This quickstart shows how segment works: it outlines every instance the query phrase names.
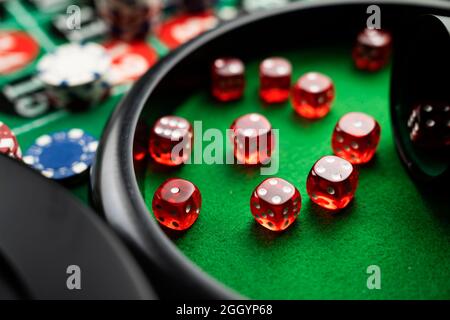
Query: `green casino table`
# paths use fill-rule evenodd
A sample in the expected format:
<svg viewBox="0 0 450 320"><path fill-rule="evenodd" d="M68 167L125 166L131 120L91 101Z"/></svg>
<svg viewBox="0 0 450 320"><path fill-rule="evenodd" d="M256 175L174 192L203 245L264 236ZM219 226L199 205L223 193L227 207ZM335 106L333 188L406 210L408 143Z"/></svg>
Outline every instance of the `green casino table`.
<svg viewBox="0 0 450 320"><path fill-rule="evenodd" d="M203 131L213 127L224 133L238 116L252 112L264 114L275 129L279 129L278 171L273 175L291 181L302 195L302 207L298 220L283 233L270 232L256 223L250 212L250 196L255 187L268 176L260 175L260 168L240 165L195 163L171 170L164 170L152 164L144 163L144 169L137 179L143 199L149 210L148 219L156 221L151 213L151 202L156 188L169 177L180 177L193 182L201 191L203 202L200 217L190 229L180 233L163 231L185 257L211 277L242 296L254 299L450 299L450 231L448 203L436 202L413 182L403 167L395 149L389 113L391 64L376 73L361 72L354 67L350 52L358 29L341 41L310 41L300 49L270 49L246 58L246 87L244 97L237 102L221 103L212 100L207 85L192 91L176 104L172 113L192 121L201 121ZM314 162L324 155L332 154L331 137L334 126L340 117L349 111L361 111L372 115L381 125L381 140L375 157L370 163L359 167L360 177L355 199L342 211L332 214L313 204L306 193L306 178ZM269 56L281 56L290 60L293 66L293 80L310 71L322 72L332 78L336 89L336 98L329 114L323 119L311 121L297 117L289 101L279 105L263 105L258 96L258 68L260 61ZM100 138L110 116L129 89L128 84L115 87L109 99L87 112L53 111L35 119L26 119L6 113L0 113L0 119L13 129L24 151L40 136L53 131L76 127L81 128ZM18 29L28 31L41 45L40 55L65 42L50 33L49 23L53 14L39 12L23 0L9 5L0 29ZM381 291L367 288L368 266L380 266L382 283ZM92 206L89 181L68 189L84 202ZM144 112L140 119L150 127L159 115L165 114L163 100L153 103L159 111L154 114ZM0 77L0 87L23 75L33 73L34 62L17 73ZM170 51L159 38L155 37L148 40L161 59ZM229 139L224 134L222 143L227 144ZM203 140L203 148L211 142ZM98 211L106 209L97 204Z"/></svg>

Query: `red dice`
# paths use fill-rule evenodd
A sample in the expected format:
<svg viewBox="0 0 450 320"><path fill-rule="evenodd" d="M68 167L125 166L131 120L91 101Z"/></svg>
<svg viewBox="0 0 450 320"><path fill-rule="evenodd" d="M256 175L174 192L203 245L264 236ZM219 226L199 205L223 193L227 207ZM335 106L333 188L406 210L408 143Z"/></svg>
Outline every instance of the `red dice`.
<svg viewBox="0 0 450 320"><path fill-rule="evenodd" d="M264 102L269 104L276 103L280 103L288 100L290 91L291 83L292 66L288 60L278 57L274 57L263 60L259 67L260 85L260 97Z"/></svg>
<svg viewBox="0 0 450 320"><path fill-rule="evenodd" d="M169 166L176 166L185 163L189 158L191 150L193 133L192 126L186 119L176 116L164 116L156 121L151 131L149 145L149 152L152 158L158 163Z"/></svg>
<svg viewBox="0 0 450 320"><path fill-rule="evenodd" d="M237 163L253 165L260 164L265 164L269 162L274 146L274 136L270 122L262 115L255 113L250 113L242 116L236 119L232 124L230 128L231 134L231 140L233 145L235 158L239 161Z"/></svg>
<svg viewBox="0 0 450 320"><path fill-rule="evenodd" d="M407 124L411 141L417 146L422 148L429 149L443 150L450 146L450 103L442 103L434 102L432 103L427 103L417 104L413 109L410 114Z"/></svg>
<svg viewBox="0 0 450 320"><path fill-rule="evenodd" d="M330 110L335 94L334 86L332 80L327 76L317 72L309 72L301 77L294 86L292 90L292 103L295 111L301 116L310 119L318 119L324 117Z"/></svg>
<svg viewBox="0 0 450 320"><path fill-rule="evenodd" d="M332 137L332 146L334 154L349 161L353 164L361 164L366 163L371 160L375 153L379 142L381 129L377 121L369 115L359 112L351 112L343 116L336 125Z"/></svg>
<svg viewBox="0 0 450 320"><path fill-rule="evenodd" d="M307 192L312 201L324 208L331 210L336 210L345 208L353 198L358 184L358 173L351 163L346 160L336 156L324 156L315 163L310 172L307 179Z"/></svg>
<svg viewBox="0 0 450 320"><path fill-rule="evenodd" d="M357 40L352 53L353 59L355 64L358 69L369 71L377 71L388 63L392 44L392 38L389 32L381 30L365 28L357 37Z"/></svg>
<svg viewBox="0 0 450 320"><path fill-rule="evenodd" d="M219 58L214 61L212 67L212 94L217 100L225 102L236 100L242 97L245 86L245 81L244 77L245 69L243 62L236 58Z"/></svg>
<svg viewBox="0 0 450 320"><path fill-rule="evenodd" d="M252 194L250 202L251 211L256 221L263 226L273 231L280 231L284 230L294 222L300 213L301 205L301 197L299 191L292 184L281 178L268 178L258 185Z"/></svg>
<svg viewBox="0 0 450 320"><path fill-rule="evenodd" d="M202 200L199 189L192 183L186 180L177 178L170 178L160 185L156 191L153 198L152 205L153 212L159 223L171 229L178 230L184 230L190 228L197 219L200 213Z"/></svg>
<svg viewBox="0 0 450 320"><path fill-rule="evenodd" d="M0 121L0 154L4 154L16 159L21 159L22 157L21 149L15 135L7 125Z"/></svg>

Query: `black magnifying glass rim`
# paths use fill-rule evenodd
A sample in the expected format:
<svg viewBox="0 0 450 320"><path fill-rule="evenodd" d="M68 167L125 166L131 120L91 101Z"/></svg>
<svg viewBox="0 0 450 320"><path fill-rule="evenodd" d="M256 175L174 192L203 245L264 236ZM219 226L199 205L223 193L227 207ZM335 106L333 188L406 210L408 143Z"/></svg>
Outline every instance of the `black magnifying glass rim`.
<svg viewBox="0 0 450 320"><path fill-rule="evenodd" d="M92 195L95 206L104 214L107 221L132 249L156 266L156 270L165 270L171 274L171 280L192 291L174 293L179 297L213 299L237 299L244 298L207 274L187 258L165 234L155 220L150 218L150 213L141 194L136 177L133 162L133 145L135 130L147 100L158 85L169 72L173 68L186 57L208 42L226 33L257 21L299 10L316 9L333 6L357 6L378 4L382 6L402 6L446 12L450 10L450 3L436 0L425 1L413 0L406 1L398 0L388 0L375 3L369 0L326 0L318 2L295 2L277 10L265 11L241 17L205 33L180 47L161 60L139 80L134 85L112 114L104 131L97 153L96 161L91 172Z"/></svg>

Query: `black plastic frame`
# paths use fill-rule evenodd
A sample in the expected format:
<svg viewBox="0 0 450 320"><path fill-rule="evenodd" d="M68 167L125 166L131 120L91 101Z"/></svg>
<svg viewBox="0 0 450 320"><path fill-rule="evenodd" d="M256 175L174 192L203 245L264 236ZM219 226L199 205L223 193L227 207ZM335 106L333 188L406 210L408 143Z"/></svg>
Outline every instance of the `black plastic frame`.
<svg viewBox="0 0 450 320"><path fill-rule="evenodd" d="M315 2L297 2L276 11L264 12L242 17L204 34L179 48L148 71L134 86L113 113L104 132L97 155L97 160L92 172L93 194L94 203L104 214L106 219L139 258L161 297L192 299L233 299L242 297L206 274L183 255L161 229L155 220L149 217L150 213L140 192L136 175L137 169L133 164L133 146L135 130L141 117L154 118L171 112L179 101L201 86L207 84L209 61L217 55L234 54L244 59L280 48L301 46L305 43L316 44L325 41L340 41L345 38L350 42L365 22L356 17L365 17L367 7L374 1L332 1L326 0ZM443 14L449 12L450 4L442 1L412 1L390 0L376 3L381 6L383 26L393 29L409 16L425 13ZM321 28L312 28L311 24L318 24Z"/></svg>
<svg viewBox="0 0 450 320"><path fill-rule="evenodd" d="M95 212L54 181L46 178L25 164L0 154L0 194L2 204L0 208L0 299L68 299L72 300L123 299L156 299L152 287L133 257L123 244L104 222L96 216ZM81 270L81 290L69 290L65 284L70 274L66 274L66 270L69 265L78 265Z"/></svg>

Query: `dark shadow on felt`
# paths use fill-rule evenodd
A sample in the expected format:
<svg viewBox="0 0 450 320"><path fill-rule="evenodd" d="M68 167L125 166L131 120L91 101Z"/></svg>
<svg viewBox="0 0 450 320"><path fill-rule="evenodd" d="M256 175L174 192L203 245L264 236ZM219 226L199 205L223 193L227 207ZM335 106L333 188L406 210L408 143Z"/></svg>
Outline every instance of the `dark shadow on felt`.
<svg viewBox="0 0 450 320"><path fill-rule="evenodd" d="M282 231L272 231L259 224L258 222L254 221L250 225L249 236L256 240L259 244L270 245L276 243L274 242L283 238L290 237L298 233L297 229L301 223L297 223L297 219L286 229Z"/></svg>
<svg viewBox="0 0 450 320"><path fill-rule="evenodd" d="M282 109L288 107L289 101L287 101L276 103L270 103L264 102L260 97L260 103L263 109L267 111Z"/></svg>
<svg viewBox="0 0 450 320"><path fill-rule="evenodd" d="M160 164L155 161L151 159L149 159L148 164L148 171L156 175L163 175L172 174L180 170L183 165L175 166L167 166Z"/></svg>
<svg viewBox="0 0 450 320"><path fill-rule="evenodd" d="M302 117L299 115L293 110L291 114L291 119L299 125L304 128L310 127L310 126L315 124L322 120L322 119L326 117L326 116L322 118L318 119L309 119Z"/></svg>
<svg viewBox="0 0 450 320"><path fill-rule="evenodd" d="M235 157L234 160L235 164L228 164L227 166L232 173L234 175L245 176L251 178L255 177L255 175L259 175L261 168L265 166L264 165L258 164L248 165L250 164L243 164L237 163L237 161ZM228 155L231 159L233 151L229 149L229 153Z"/></svg>
<svg viewBox="0 0 450 320"><path fill-rule="evenodd" d="M366 169L368 170L376 167L379 163L378 157L376 152L373 157L368 163L356 165L358 169L359 173L360 173Z"/></svg>
<svg viewBox="0 0 450 320"><path fill-rule="evenodd" d="M311 201L307 201L304 205L305 206L304 210L310 212L311 212L311 217L316 224L323 226L333 225L334 224L346 220L349 216L351 214L356 210L357 205L354 198L344 209L333 211L323 208Z"/></svg>
<svg viewBox="0 0 450 320"><path fill-rule="evenodd" d="M174 230L167 227L158 223L161 228L161 229L165 234L167 237L173 241L175 241L182 238L186 235L190 228L189 228L185 230ZM194 227L194 225L190 227Z"/></svg>
<svg viewBox="0 0 450 320"><path fill-rule="evenodd" d="M235 99L228 101L220 101L215 98L212 94L205 95L204 102L205 105L210 105L214 107L215 109L213 110L219 110L223 108L229 109L232 108L238 108L239 104L237 103L241 100L244 99L245 93L245 91L243 95L243 96L237 99ZM212 109L208 111L212 112Z"/></svg>
<svg viewBox="0 0 450 320"><path fill-rule="evenodd" d="M430 185L423 185L415 183L416 188L417 188L422 196L422 198L431 212L441 223L450 224L450 190L448 186Z"/></svg>

